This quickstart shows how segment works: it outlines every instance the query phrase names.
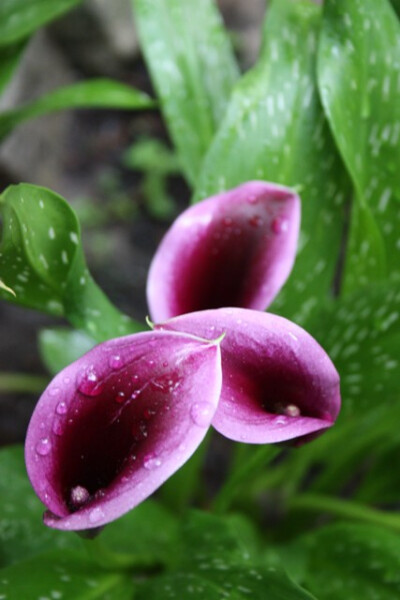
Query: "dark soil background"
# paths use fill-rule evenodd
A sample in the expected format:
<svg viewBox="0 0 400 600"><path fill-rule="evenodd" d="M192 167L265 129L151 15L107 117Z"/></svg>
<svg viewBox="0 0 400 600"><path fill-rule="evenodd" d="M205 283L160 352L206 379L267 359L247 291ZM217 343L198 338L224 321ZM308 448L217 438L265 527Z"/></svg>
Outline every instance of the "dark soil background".
<svg viewBox="0 0 400 600"><path fill-rule="evenodd" d="M144 136L158 139L168 143L168 136L161 118L157 111L136 113L86 110L49 115L20 126L0 147L0 185L2 190L11 183L24 181L50 187L67 198L82 217L83 237L88 263L94 278L119 309L142 321L147 314L145 288L148 267L152 256L170 220L155 219L147 209L142 187L143 173L125 168L122 163L123 152L138 139ZM130 0L113 0L112 4L115 14L110 14L110 4L101 0L90 0L34 37L10 87L0 102L0 109L6 109L38 96L55 87L94 76L112 77L153 94L130 17ZM0 302L0 372L46 375L37 347L37 333L43 327L61 323L42 314ZM241 66L245 70L255 61L259 45L261 21L265 10L264 0L220 0L219 4L225 21L231 33ZM0 445L23 441L27 425L38 394L13 394L0 390ZM187 206L190 191L182 178L175 176L167 180L168 192L173 199L176 215Z"/></svg>

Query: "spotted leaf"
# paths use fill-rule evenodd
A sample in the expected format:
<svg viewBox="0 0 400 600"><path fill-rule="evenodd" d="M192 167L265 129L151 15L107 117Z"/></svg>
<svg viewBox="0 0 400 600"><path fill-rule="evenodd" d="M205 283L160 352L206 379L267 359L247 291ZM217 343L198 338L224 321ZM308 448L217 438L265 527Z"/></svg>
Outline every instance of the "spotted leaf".
<svg viewBox="0 0 400 600"><path fill-rule="evenodd" d="M0 197L0 211L3 221L2 235L0 243L0 277L15 293L15 297L6 290L0 290L0 297L23 306L40 310L56 316L66 316L75 327L85 329L97 341L133 331L138 327L113 307L92 279L85 264L81 242L79 224L75 214L64 199L47 189L27 184L20 184L6 189Z"/></svg>

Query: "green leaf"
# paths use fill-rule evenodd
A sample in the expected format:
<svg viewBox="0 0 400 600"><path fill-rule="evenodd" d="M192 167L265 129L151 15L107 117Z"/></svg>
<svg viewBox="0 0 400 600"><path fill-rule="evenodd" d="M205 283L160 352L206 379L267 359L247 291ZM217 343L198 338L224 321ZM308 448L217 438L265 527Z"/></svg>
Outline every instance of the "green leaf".
<svg viewBox="0 0 400 600"><path fill-rule="evenodd" d="M16 44L9 47L3 48L0 47L0 93L2 93L4 89L7 85L17 67L22 56L22 54L25 49L25 44Z"/></svg>
<svg viewBox="0 0 400 600"><path fill-rule="evenodd" d="M152 500L147 500L116 521L108 525L101 534L101 542L109 549L117 553L124 553L128 555L137 555L140 561L147 557L154 563L158 560L167 564L174 562L177 543L178 529L178 521L170 512L158 503Z"/></svg>
<svg viewBox="0 0 400 600"><path fill-rule="evenodd" d="M400 593L400 536L378 526L339 523L324 528L301 540L296 546L306 557L306 566L302 582L305 587L317 595L319 600L375 600L397 600Z"/></svg>
<svg viewBox="0 0 400 600"><path fill-rule="evenodd" d="M182 600L220 600L225 598L233 600L244 600L250 597L255 600L316 600L313 596L293 582L282 572L275 572L270 569L254 568L244 569L240 567L228 567L211 569L204 572L175 572L152 579L139 590L135 598L139 600L168 600L172 598Z"/></svg>
<svg viewBox="0 0 400 600"><path fill-rule="evenodd" d="M74 534L57 531L43 526L42 517L44 508L40 501L36 498L27 476L24 463L23 448L18 445L0 450L0 495L2 502L0 520L0 568L38 554L51 548L63 549L68 548L81 548L81 540Z"/></svg>
<svg viewBox="0 0 400 600"><path fill-rule="evenodd" d="M400 280L400 246L398 242L400 186L400 173L398 167L400 160L400 104L398 100L400 80L400 24L388 0L381 0L378 4L373 0L328 0L325 4L318 65L318 75L322 100L337 144L357 191L357 206L354 207L345 275L344 291L349 292L370 281L377 281L388 275ZM368 224L364 216L368 211Z"/></svg>
<svg viewBox="0 0 400 600"><path fill-rule="evenodd" d="M37 309L58 316L65 315L76 329L83 329L98 341L137 331L142 327L122 314L113 306L91 278L86 266L81 245L79 224L73 211L64 199L48 189L26 184L8 187L0 197L0 209L3 222L3 230L0 245L0 277L16 294L15 298L6 291L0 290L0 297L24 306Z"/></svg>
<svg viewBox="0 0 400 600"><path fill-rule="evenodd" d="M319 301L326 296L332 283L340 248L343 220L343 206L348 190L347 178L335 148L318 97L315 78L315 63L320 21L320 7L308 1L273 1L265 23L264 41L260 58L255 68L243 77L234 92L224 120L205 159L196 194L197 200L252 179L264 179L299 188L302 201L302 228L297 259L291 277L271 309L302 323Z"/></svg>
<svg viewBox="0 0 400 600"><path fill-rule="evenodd" d="M400 0L391 0L391 3L398 16L400 16Z"/></svg>
<svg viewBox="0 0 400 600"><path fill-rule="evenodd" d="M0 4L0 46L5 46L27 38L32 33L47 23L57 18L74 7L81 3L82 0L3 0Z"/></svg>
<svg viewBox="0 0 400 600"><path fill-rule="evenodd" d="M193 510L182 524L182 537L180 550L177 554L175 570L168 574L157 577L146 583L137 593L137 600L155 600L161 598L197 599L218 600L225 597L240 600L251 597L257 600L311 600L311 596L288 578L283 572L265 568L258 563L258 547L250 541L250 545L244 544L252 538L248 531L249 524L239 517L223 518Z"/></svg>
<svg viewBox="0 0 400 600"><path fill-rule="evenodd" d="M11 566L1 571L0 594L8 600L27 600L47 598L53 600L68 598L76 600L132 600L134 592L134 585L129 575L110 572L104 569L99 569L83 552L64 550L50 552Z"/></svg>
<svg viewBox="0 0 400 600"><path fill-rule="evenodd" d="M93 347L97 343L93 338L82 331L63 328L55 328L51 329L44 329L39 334L39 348L42 359L51 374L54 375L65 367L79 358Z"/></svg>
<svg viewBox="0 0 400 600"><path fill-rule="evenodd" d="M131 87L110 79L94 79L60 88L26 105L0 113L0 139L8 134L19 124L29 119L61 110L81 108L105 108L129 110L137 110L153 108L156 104L149 96Z"/></svg>
<svg viewBox="0 0 400 600"><path fill-rule="evenodd" d="M320 342L333 360L341 378L341 387L343 400L342 417L359 414L375 407L379 398L379 405L386 404L388 408L400 395L400 386L398 376L400 345L400 292L397 286L383 285L378 287L367 288L331 304L329 308L322 310L307 323L307 328Z"/></svg>
<svg viewBox="0 0 400 600"><path fill-rule="evenodd" d="M139 34L144 54L156 89L159 97L169 131L180 156L183 169L189 181L193 184L197 179L202 159L208 148L219 122L223 115L233 86L238 76L238 70L228 38L213 0L184 0L132 0Z"/></svg>

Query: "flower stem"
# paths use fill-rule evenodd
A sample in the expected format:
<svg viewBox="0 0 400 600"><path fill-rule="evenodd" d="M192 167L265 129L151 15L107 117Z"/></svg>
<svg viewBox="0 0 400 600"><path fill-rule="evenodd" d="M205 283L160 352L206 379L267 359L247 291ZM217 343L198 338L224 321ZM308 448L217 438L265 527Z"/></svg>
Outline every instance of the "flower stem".
<svg viewBox="0 0 400 600"><path fill-rule="evenodd" d="M248 484L249 479L270 463L281 450L279 447L270 445L268 446L262 446L254 450L252 454L247 461L241 461L238 468L233 468L228 478L223 487L214 499L213 508L215 513L220 514L226 512L232 503L240 487Z"/></svg>
<svg viewBox="0 0 400 600"><path fill-rule="evenodd" d="M0 374L0 392L17 393L41 393L50 380L44 376L30 375L19 373L10 373L4 372Z"/></svg>
<svg viewBox="0 0 400 600"><path fill-rule="evenodd" d="M158 557L151 556L143 554L138 555L134 554L117 553L111 550L104 545L100 538L96 537L83 540L84 545L90 557L94 562L105 570L116 571L123 571L125 570L143 572L152 572L160 570L164 565Z"/></svg>
<svg viewBox="0 0 400 600"><path fill-rule="evenodd" d="M288 504L288 508L292 510L303 510L329 513L333 515L347 519L354 519L376 524L400 531L400 515L394 513L382 511L351 500L347 500L324 495L304 493L290 498Z"/></svg>

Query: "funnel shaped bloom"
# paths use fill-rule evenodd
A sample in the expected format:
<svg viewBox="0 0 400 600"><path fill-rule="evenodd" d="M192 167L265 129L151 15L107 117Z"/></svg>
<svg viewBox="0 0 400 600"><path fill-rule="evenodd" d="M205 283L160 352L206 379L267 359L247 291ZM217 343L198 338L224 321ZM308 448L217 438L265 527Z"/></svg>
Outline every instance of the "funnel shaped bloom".
<svg viewBox="0 0 400 600"><path fill-rule="evenodd" d="M191 456L204 437L217 407L221 386L220 352L218 343L201 340L190 335L173 332L148 332L109 341L99 345L57 375L43 394L33 414L26 438L26 462L29 476L35 491L49 510L45 515L45 524L59 529L79 530L102 526L125 513L150 495Z"/></svg>
<svg viewBox="0 0 400 600"><path fill-rule="evenodd" d="M263 310L269 305L287 279L294 261L300 222L300 202L298 196L288 188L259 181L253 181L205 200L183 212L174 223L159 246L150 268L147 291L148 302L152 319L159 322L184 313L227 306L235 306Z"/></svg>
<svg viewBox="0 0 400 600"><path fill-rule="evenodd" d="M339 376L327 354L311 336L296 324L276 315L238 308L226 308L199 312L176 317L156 327L162 330L184 331L204 338L214 339L222 333L226 333L221 345L223 381L220 401L212 425L223 435L233 440L250 443L272 443L307 436L331 426L336 419L340 406Z"/></svg>

